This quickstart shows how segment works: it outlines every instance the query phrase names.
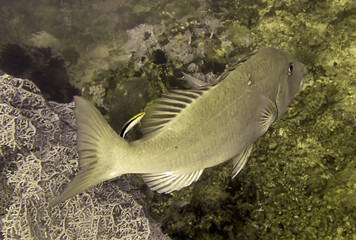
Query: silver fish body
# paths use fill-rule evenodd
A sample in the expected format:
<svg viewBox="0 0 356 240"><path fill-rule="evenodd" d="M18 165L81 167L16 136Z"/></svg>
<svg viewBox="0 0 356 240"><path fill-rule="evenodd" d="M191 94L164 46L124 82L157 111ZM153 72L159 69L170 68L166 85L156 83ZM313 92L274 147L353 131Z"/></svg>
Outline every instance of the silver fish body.
<svg viewBox="0 0 356 240"><path fill-rule="evenodd" d="M254 142L267 131L268 127L285 111L288 105L304 83L307 70L303 64L285 52L271 48L263 48L242 59L219 77L213 85L205 85L197 82L191 86L199 86L199 88L187 90L176 90L164 95L150 106L143 117L141 129L144 134L144 138L131 142L127 142L118 136L108 125L97 110L81 97L75 97L78 131L78 146L81 170L61 195L54 199L52 206L79 193L89 187L127 173L143 173L143 178L150 188L159 192L168 193L186 186L199 179L204 169L217 165L232 158L234 167L232 176L236 176L246 163ZM191 77L190 81L200 81Z"/></svg>

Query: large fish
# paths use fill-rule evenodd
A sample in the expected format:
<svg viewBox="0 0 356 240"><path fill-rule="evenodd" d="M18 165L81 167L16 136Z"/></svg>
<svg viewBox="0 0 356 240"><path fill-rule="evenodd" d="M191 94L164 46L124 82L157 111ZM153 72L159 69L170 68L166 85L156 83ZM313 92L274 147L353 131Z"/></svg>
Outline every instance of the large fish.
<svg viewBox="0 0 356 240"><path fill-rule="evenodd" d="M251 152L253 143L266 132L270 125L282 115L295 95L301 88L305 81L307 71L305 66L287 53L273 48L263 48L243 58L226 71L213 83L208 85L199 80L187 75L188 80L194 88L189 90L175 90L156 100L147 110L142 120L141 130L144 135L141 139L131 142L127 142L114 131L106 122L97 109L82 97L75 97L75 108L78 130L78 145L80 170L64 191L49 204L53 206L79 193L92 186L127 173L138 173L143 174L143 179L151 189L163 193L169 193L189 185L198 180L205 168L211 167L232 159L233 163L233 178L237 175L246 163Z"/></svg>

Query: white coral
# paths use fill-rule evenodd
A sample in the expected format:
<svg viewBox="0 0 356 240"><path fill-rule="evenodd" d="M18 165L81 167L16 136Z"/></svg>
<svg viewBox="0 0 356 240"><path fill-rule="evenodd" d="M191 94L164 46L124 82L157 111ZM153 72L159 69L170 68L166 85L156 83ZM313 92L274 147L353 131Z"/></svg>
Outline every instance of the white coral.
<svg viewBox="0 0 356 240"><path fill-rule="evenodd" d="M56 50L58 50L60 46L60 44L59 40L47 32L45 31L41 31L39 32L33 33L30 39L29 40L30 45L40 48L50 48Z"/></svg>
<svg viewBox="0 0 356 240"><path fill-rule="evenodd" d="M129 55L135 58L135 66L140 67L144 61L141 57L147 56L148 52L150 55L155 50L161 48L159 44L158 37L163 33L165 29L163 26L159 25L140 24L136 27L128 31L128 39L125 45L125 52Z"/></svg>

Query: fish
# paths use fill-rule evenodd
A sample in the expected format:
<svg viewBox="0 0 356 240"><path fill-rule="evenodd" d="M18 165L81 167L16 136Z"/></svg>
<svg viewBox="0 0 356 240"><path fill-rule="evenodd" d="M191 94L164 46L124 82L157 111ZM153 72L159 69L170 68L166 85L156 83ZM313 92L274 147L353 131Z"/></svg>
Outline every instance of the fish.
<svg viewBox="0 0 356 240"><path fill-rule="evenodd" d="M132 129L140 121L140 130L143 135L140 139L129 142L124 139L125 126L120 136L111 128L97 109L82 97L74 96L77 126L77 146L79 154L79 172L59 196L55 197L48 206L52 207L82 192L92 186L128 173L142 174L143 179L150 189L159 193L170 193L188 186L197 181L205 169L212 167L232 159L232 177L236 176L246 164L254 142L265 133L272 124L286 111L287 107L294 97L301 89L306 80L307 69L302 63L286 52L273 48L262 48L238 60L212 82L208 83L185 74L192 88L184 90L175 90L163 95L148 106L144 114L140 114L133 118L125 125Z"/></svg>
<svg viewBox="0 0 356 240"><path fill-rule="evenodd" d="M135 115L130 119L126 122L121 130L120 135L120 137L125 138L126 134L130 131L137 125L139 124L141 120L144 117L145 113L143 112L141 112Z"/></svg>

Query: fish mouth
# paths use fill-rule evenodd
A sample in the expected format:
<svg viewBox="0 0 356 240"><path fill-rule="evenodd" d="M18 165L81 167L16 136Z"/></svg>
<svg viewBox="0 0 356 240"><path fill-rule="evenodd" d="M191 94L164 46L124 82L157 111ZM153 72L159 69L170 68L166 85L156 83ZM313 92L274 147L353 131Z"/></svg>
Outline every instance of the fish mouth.
<svg viewBox="0 0 356 240"><path fill-rule="evenodd" d="M300 82L298 89L298 91L302 89L303 86L305 81L303 77L302 80Z"/></svg>
<svg viewBox="0 0 356 240"><path fill-rule="evenodd" d="M307 76L310 76L308 75L308 71L305 65L303 65L302 70L302 78L300 84L300 90L301 88L305 83L308 79L309 79L311 78Z"/></svg>
<svg viewBox="0 0 356 240"><path fill-rule="evenodd" d="M311 75L309 74L307 73L309 72L305 72L303 75L302 80L301 78L299 89L302 89L303 85L310 79L311 79Z"/></svg>

